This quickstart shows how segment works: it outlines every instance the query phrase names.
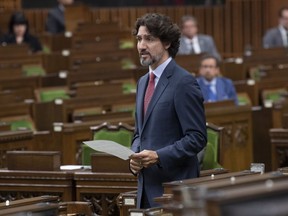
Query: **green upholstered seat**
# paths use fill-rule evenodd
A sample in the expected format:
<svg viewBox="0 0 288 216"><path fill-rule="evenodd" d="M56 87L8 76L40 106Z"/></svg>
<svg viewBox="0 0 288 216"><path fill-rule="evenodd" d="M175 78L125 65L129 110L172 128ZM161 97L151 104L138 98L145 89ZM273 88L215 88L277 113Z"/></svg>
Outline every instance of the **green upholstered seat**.
<svg viewBox="0 0 288 216"><path fill-rule="evenodd" d="M133 49L134 47L134 41L131 39L121 39L119 42L119 49Z"/></svg>
<svg viewBox="0 0 288 216"><path fill-rule="evenodd" d="M47 45L43 45L43 53L46 54L51 54L51 50Z"/></svg>
<svg viewBox="0 0 288 216"><path fill-rule="evenodd" d="M133 136L133 132L125 129L126 128L121 128L118 130L109 130L105 128L102 129L94 133L93 138L95 140L110 140L118 143L129 148L130 148ZM91 154L95 152L97 152L86 145L83 144L82 147L82 165L90 165L91 163Z"/></svg>
<svg viewBox="0 0 288 216"><path fill-rule="evenodd" d="M247 93L237 93L238 103L240 106L251 105L251 101Z"/></svg>
<svg viewBox="0 0 288 216"><path fill-rule="evenodd" d="M24 116L18 116L6 117L1 119L2 122L5 122L10 125L10 129L13 131L14 131L25 128L25 129L29 129L33 131L37 130L36 129L33 121L31 117L27 115L22 115Z"/></svg>
<svg viewBox="0 0 288 216"><path fill-rule="evenodd" d="M26 128L34 131L35 129L35 128L32 122L28 120L24 119L20 119L18 120L17 120L10 122L11 126L11 130L13 131L18 130L22 128Z"/></svg>
<svg viewBox="0 0 288 216"><path fill-rule="evenodd" d="M47 102L52 101L56 99L68 99L70 98L65 89L52 89L54 90L50 89L52 90L44 90L40 92L40 101L43 102Z"/></svg>
<svg viewBox="0 0 288 216"><path fill-rule="evenodd" d="M205 152L203 160L202 169L203 170L211 169L216 168L220 168L221 166L218 162L218 157L219 139L219 132L213 130L209 128L207 128L207 143Z"/></svg>
<svg viewBox="0 0 288 216"><path fill-rule="evenodd" d="M271 90L267 90L263 92L264 98L264 100L269 100L273 102L275 102L281 99L283 94L287 93L287 90L285 88L281 88L279 89Z"/></svg>
<svg viewBox="0 0 288 216"><path fill-rule="evenodd" d="M41 66L43 65L24 65L22 69L25 76L41 76L45 75L45 71L43 67Z"/></svg>
<svg viewBox="0 0 288 216"><path fill-rule="evenodd" d="M128 83L123 83L122 87L123 91L124 94L128 94L136 92L136 85L135 83L127 82Z"/></svg>

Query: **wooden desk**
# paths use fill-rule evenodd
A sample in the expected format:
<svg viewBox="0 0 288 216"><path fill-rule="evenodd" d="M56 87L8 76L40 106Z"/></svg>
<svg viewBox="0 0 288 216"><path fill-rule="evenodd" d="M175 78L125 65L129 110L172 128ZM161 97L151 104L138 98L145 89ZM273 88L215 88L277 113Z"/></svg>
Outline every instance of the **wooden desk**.
<svg viewBox="0 0 288 216"><path fill-rule="evenodd" d="M137 179L132 174L126 173L78 173L76 172L74 176L75 183L76 187L76 196L77 200L82 201L90 201L95 206L101 206L101 210L95 213L109 216L115 215L119 215L119 211L116 203L116 199L119 194L125 192L135 190L137 189Z"/></svg>
<svg viewBox="0 0 288 216"><path fill-rule="evenodd" d="M60 201L71 201L75 200L75 191L73 187L73 173L71 172L57 171L59 172L39 171L18 171L4 170L0 170L0 201L13 200L45 195L59 196Z"/></svg>
<svg viewBox="0 0 288 216"><path fill-rule="evenodd" d="M55 196L52 196L46 195L44 196L34 197L22 199L11 201L9 201L9 205L6 205L6 202L1 202L0 205L0 210L4 210L7 209L12 208L29 205L39 203L48 203L46 202L53 203L58 203L59 201L59 197Z"/></svg>
<svg viewBox="0 0 288 216"><path fill-rule="evenodd" d="M7 163L6 154L7 151L18 150L32 150L33 142L32 143L33 137L33 132L29 130L24 130L26 131L10 131L0 132L0 167L2 168L7 167Z"/></svg>
<svg viewBox="0 0 288 216"><path fill-rule="evenodd" d="M220 163L223 167L231 171L238 171L248 169L250 168L250 163L253 162L253 145L252 122L252 112L250 106L236 106L232 103L228 103L224 101L224 102L209 103L205 104L206 120L214 124L224 127L224 145L220 147L221 150Z"/></svg>

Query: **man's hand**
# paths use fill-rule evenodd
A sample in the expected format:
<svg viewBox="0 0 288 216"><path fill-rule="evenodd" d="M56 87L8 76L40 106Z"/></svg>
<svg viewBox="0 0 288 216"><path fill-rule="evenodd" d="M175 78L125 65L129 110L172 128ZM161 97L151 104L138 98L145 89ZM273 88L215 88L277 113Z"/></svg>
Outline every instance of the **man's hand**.
<svg viewBox="0 0 288 216"><path fill-rule="evenodd" d="M159 158L156 152L157 151L146 150L144 150L139 153L136 153L130 156L130 166L132 169L131 165L131 161L138 162L138 167L142 166L141 167L141 169L137 171L139 172L144 166L146 168L152 166L152 165L157 163Z"/></svg>
<svg viewBox="0 0 288 216"><path fill-rule="evenodd" d="M132 172L136 175L137 175L142 168L143 168L141 160L136 159L132 159L131 160L132 156L130 156L130 168Z"/></svg>

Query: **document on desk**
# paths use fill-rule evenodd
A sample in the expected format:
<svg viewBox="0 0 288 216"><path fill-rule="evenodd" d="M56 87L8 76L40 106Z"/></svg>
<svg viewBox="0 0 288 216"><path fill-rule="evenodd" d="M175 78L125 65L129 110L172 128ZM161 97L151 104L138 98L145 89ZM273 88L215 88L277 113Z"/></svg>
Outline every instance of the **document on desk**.
<svg viewBox="0 0 288 216"><path fill-rule="evenodd" d="M120 144L113 141L105 140L94 140L92 141L84 141L83 143L90 147L91 148L97 151L104 152L115 156L121 158L119 159L128 160L131 155L135 153L130 149Z"/></svg>

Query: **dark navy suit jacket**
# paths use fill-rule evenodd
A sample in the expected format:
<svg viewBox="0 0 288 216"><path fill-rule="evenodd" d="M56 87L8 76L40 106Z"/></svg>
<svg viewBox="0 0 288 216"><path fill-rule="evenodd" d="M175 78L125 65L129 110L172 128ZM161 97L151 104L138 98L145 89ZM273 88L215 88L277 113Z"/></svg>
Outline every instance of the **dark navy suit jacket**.
<svg viewBox="0 0 288 216"><path fill-rule="evenodd" d="M198 84L195 78L185 70L177 65L172 59L161 75L144 118L143 115L143 101L148 81L149 75L147 74L140 78L137 87L136 110L136 118L135 133L132 145L132 149L135 153L144 150L153 150L157 152L160 162L148 168L143 168L138 176L138 187L137 206L139 209L143 190L145 189L149 202L152 207L157 205L153 202L153 198L163 195L163 190L162 183L166 182L197 177L199 176L199 166L197 157L197 153L205 147L207 139L206 134L206 122L202 94Z"/></svg>
<svg viewBox="0 0 288 216"><path fill-rule="evenodd" d="M269 48L284 47L284 44L279 27L274 27L276 28L269 29L266 33L263 38L263 48Z"/></svg>
<svg viewBox="0 0 288 216"><path fill-rule="evenodd" d="M217 95L217 101L227 100L231 99L229 100L233 99L236 105L238 104L237 94L234 86L232 81L229 79L222 77L217 77L216 86L216 93L217 91L216 97ZM202 77L198 77L197 80L202 92L204 99L205 102L207 102L209 98L207 88L204 82L204 78Z"/></svg>
<svg viewBox="0 0 288 216"><path fill-rule="evenodd" d="M65 31L65 24L64 11L61 10L59 6L58 6L49 11L46 22L46 31L47 31L53 34L62 33L66 32Z"/></svg>

